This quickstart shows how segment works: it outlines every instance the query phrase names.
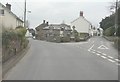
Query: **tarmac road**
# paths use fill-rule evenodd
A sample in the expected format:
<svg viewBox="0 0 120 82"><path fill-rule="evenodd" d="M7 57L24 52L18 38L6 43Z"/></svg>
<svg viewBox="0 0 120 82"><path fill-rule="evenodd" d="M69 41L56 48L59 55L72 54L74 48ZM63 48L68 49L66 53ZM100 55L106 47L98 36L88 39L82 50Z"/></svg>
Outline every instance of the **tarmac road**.
<svg viewBox="0 0 120 82"><path fill-rule="evenodd" d="M85 42L69 43L54 43L30 39L31 47L27 54L22 58L20 62L7 73L4 80L118 80L118 68L119 64L116 62L120 61L117 59L118 53L116 52L118 52L113 46L112 47L113 43L108 41L101 37L94 37L89 40L90 41Z"/></svg>

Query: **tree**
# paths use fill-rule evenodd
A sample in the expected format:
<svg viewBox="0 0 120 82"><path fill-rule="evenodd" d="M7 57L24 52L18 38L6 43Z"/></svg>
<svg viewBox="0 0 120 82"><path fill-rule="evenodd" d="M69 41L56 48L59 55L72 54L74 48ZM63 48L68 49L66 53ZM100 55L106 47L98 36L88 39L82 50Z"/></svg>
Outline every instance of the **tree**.
<svg viewBox="0 0 120 82"><path fill-rule="evenodd" d="M110 27L115 25L115 21L114 23L115 19L115 15L114 14L110 15L111 16L104 18L106 19L102 19L102 21L100 23L100 27L104 30L105 30Z"/></svg>
<svg viewBox="0 0 120 82"><path fill-rule="evenodd" d="M104 31L104 34L107 33L109 32L105 32L107 29L107 31L112 29L111 28L111 27L115 27L115 17L116 13L114 12L113 14L109 16L104 19L102 19L101 23L100 21L100 26ZM116 30L116 35L119 36L120 36L120 0L118 3L118 28ZM110 10L115 10L115 3L114 3L110 6ZM111 34L115 35L112 33L111 33ZM111 32L113 31L108 31ZM110 29L108 29L108 28L109 28ZM108 34L108 35L109 35L110 34Z"/></svg>

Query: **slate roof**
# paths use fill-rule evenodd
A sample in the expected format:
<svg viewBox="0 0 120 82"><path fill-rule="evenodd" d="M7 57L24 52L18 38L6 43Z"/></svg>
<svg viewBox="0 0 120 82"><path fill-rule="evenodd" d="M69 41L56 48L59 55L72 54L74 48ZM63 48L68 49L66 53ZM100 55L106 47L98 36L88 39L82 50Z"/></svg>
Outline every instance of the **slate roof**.
<svg viewBox="0 0 120 82"><path fill-rule="evenodd" d="M39 28L43 28L48 26L49 25L43 23L41 24L34 29L38 30Z"/></svg>
<svg viewBox="0 0 120 82"><path fill-rule="evenodd" d="M92 25L91 22L90 22L84 17L81 16L71 22L72 23L79 19L81 17L91 25Z"/></svg>
<svg viewBox="0 0 120 82"><path fill-rule="evenodd" d="M65 28L65 30L71 30L70 25L64 24L50 24L50 25L43 28L43 29L47 29L54 28L52 29L60 30L61 28Z"/></svg>

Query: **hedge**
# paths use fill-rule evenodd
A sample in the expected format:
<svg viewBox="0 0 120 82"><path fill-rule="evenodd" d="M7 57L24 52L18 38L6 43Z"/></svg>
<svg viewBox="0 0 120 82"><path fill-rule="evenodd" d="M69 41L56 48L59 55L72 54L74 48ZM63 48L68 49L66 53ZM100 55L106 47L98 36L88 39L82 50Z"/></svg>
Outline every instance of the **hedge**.
<svg viewBox="0 0 120 82"><path fill-rule="evenodd" d="M113 36L115 32L115 27L113 26L108 28L102 33L106 36Z"/></svg>
<svg viewBox="0 0 120 82"><path fill-rule="evenodd" d="M7 29L3 28L2 31L2 53L3 51L2 56L2 62L4 62L8 60L10 58L15 55L27 46L28 42L28 41L25 37L26 31L28 31L24 28L11 29Z"/></svg>

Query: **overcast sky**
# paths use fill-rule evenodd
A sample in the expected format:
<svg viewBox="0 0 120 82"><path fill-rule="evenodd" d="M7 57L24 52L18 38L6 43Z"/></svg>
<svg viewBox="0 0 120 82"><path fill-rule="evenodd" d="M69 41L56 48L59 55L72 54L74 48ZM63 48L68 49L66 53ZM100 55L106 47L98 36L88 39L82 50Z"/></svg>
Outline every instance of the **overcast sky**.
<svg viewBox="0 0 120 82"><path fill-rule="evenodd" d="M89 21L95 26L97 26L102 19L103 18L106 16L110 15L111 14L109 8L109 7L111 4L111 2L115 2L115 0L27 0L27 11L31 11L31 13L27 13L27 18L30 22L30 27L36 28L35 27L42 23L43 20L45 20L49 22L50 23L62 23L62 21L66 21L64 22L68 24L74 20L79 17L79 12L82 11L84 12L84 17ZM6 3L10 3L12 6L12 10L18 17L23 18L24 6L24 0L0 0L0 1L4 6Z"/></svg>

